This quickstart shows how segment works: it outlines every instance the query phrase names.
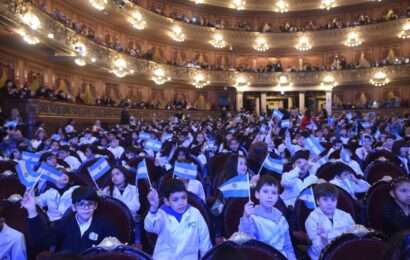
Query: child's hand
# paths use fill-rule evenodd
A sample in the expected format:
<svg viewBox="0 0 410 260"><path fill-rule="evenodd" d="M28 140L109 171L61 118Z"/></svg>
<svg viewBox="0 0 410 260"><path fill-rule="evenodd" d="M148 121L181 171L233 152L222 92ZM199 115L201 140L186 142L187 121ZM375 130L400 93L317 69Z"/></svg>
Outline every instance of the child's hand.
<svg viewBox="0 0 410 260"><path fill-rule="evenodd" d="M158 193L155 189L151 189L147 196L147 199L150 205L150 211L154 211L154 212L158 209L159 205L159 197Z"/></svg>
<svg viewBox="0 0 410 260"><path fill-rule="evenodd" d="M319 224L318 229L318 236L323 240L321 241L325 244L327 244L328 240L328 233L321 224L320 226Z"/></svg>
<svg viewBox="0 0 410 260"><path fill-rule="evenodd" d="M21 206L25 208L29 217L29 218L34 217L37 215L36 203L34 195L34 191L27 189L25 193L22 200L21 201Z"/></svg>
<svg viewBox="0 0 410 260"><path fill-rule="evenodd" d="M248 217L254 214L255 213L255 209L254 204L252 201L250 201L246 203L244 207L244 214L247 218Z"/></svg>

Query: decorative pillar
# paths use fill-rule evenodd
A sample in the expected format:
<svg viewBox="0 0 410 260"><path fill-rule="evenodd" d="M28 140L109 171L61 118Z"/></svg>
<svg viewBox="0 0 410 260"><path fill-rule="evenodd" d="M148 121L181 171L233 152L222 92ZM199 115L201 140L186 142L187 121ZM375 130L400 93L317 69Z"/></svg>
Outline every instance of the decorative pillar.
<svg viewBox="0 0 410 260"><path fill-rule="evenodd" d="M258 96L255 100L255 112L258 117L260 114L260 99Z"/></svg>
<svg viewBox="0 0 410 260"><path fill-rule="evenodd" d="M332 91L326 91L325 98L325 107L329 115L331 115L332 111Z"/></svg>
<svg viewBox="0 0 410 260"><path fill-rule="evenodd" d="M303 92L299 92L299 111L303 113L305 110L305 93Z"/></svg>
<svg viewBox="0 0 410 260"><path fill-rule="evenodd" d="M237 112L241 111L241 110L243 107L243 92L241 92L237 91L236 94L236 110Z"/></svg>
<svg viewBox="0 0 410 260"><path fill-rule="evenodd" d="M293 108L293 99L290 95L290 97L288 97L288 108L291 109Z"/></svg>
<svg viewBox="0 0 410 260"><path fill-rule="evenodd" d="M262 113L266 113L267 111L267 94L265 93L261 93L260 99L261 101L260 100L261 104L261 111Z"/></svg>

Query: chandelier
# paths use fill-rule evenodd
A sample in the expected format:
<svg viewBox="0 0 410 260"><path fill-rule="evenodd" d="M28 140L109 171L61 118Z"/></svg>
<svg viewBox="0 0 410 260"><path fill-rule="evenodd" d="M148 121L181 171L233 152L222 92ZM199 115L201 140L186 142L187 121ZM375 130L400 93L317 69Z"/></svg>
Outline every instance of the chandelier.
<svg viewBox="0 0 410 260"><path fill-rule="evenodd" d="M289 87L293 86L293 84L289 79L287 75L280 75L279 78L277 85L277 87Z"/></svg>
<svg viewBox="0 0 410 260"><path fill-rule="evenodd" d="M262 52L267 51L269 48L269 46L265 38L260 37L256 39L255 42L254 46L253 46L255 50Z"/></svg>
<svg viewBox="0 0 410 260"><path fill-rule="evenodd" d="M320 86L326 88L330 88L330 89L337 86L338 83L336 82L335 78L331 75L326 75L322 80L320 84Z"/></svg>
<svg viewBox="0 0 410 260"><path fill-rule="evenodd" d="M87 49L85 45L81 42L75 42L73 45L73 47L76 53L83 57L85 57L87 54Z"/></svg>
<svg viewBox="0 0 410 260"><path fill-rule="evenodd" d="M41 28L41 23L38 17L30 11L24 13L21 17L22 22L33 30L35 31Z"/></svg>
<svg viewBox="0 0 410 260"><path fill-rule="evenodd" d="M244 10L246 5L246 4L245 0L232 0L231 7L238 10Z"/></svg>
<svg viewBox="0 0 410 260"><path fill-rule="evenodd" d="M391 80L387 77L386 73L385 73L381 71L377 71L379 72L375 72L370 80L369 79L370 84L374 85L375 86L383 86L389 83L390 81Z"/></svg>
<svg viewBox="0 0 410 260"><path fill-rule="evenodd" d="M216 48L224 48L226 46L226 42L225 42L223 37L222 34L218 33L217 33L213 35L213 39L209 42Z"/></svg>
<svg viewBox="0 0 410 260"><path fill-rule="evenodd" d="M101 11L105 9L108 3L108 0L89 0L89 2L93 8L98 9L96 10Z"/></svg>
<svg viewBox="0 0 410 260"><path fill-rule="evenodd" d="M321 5L320 3L320 8L323 9L329 10L334 7L335 7L335 0L322 0Z"/></svg>
<svg viewBox="0 0 410 260"><path fill-rule="evenodd" d="M17 33L22 37L24 41L30 45L35 45L39 43L40 41L36 36L31 33L26 32L24 29L20 29L22 30L17 30Z"/></svg>
<svg viewBox="0 0 410 260"><path fill-rule="evenodd" d="M190 1L195 3L196 4L200 4L204 3L204 0L190 0Z"/></svg>
<svg viewBox="0 0 410 260"><path fill-rule="evenodd" d="M284 0L279 0L275 3L274 10L275 12L284 13L288 12L289 8L289 4Z"/></svg>
<svg viewBox="0 0 410 260"><path fill-rule="evenodd" d="M248 88L250 85L250 83L244 75L241 75L237 76L233 85L234 87L238 89L243 88Z"/></svg>
<svg viewBox="0 0 410 260"><path fill-rule="evenodd" d="M410 23L406 23L402 26L402 30L399 32L398 37L402 39L406 39L410 38Z"/></svg>
<svg viewBox="0 0 410 260"><path fill-rule="evenodd" d="M118 58L115 58L112 64L112 68L111 72L116 76L120 78L122 78L126 76L134 73L134 70L131 69L131 70L128 69L128 65L126 60L120 57L116 57Z"/></svg>
<svg viewBox="0 0 410 260"><path fill-rule="evenodd" d="M307 51L311 49L312 47L312 46L308 37L306 36L301 36L298 40L295 46L295 48L299 50L300 51Z"/></svg>
<svg viewBox="0 0 410 260"><path fill-rule="evenodd" d="M146 25L146 21L145 21L143 16L142 15L139 11L134 11L128 19L128 20L134 28L138 30L142 30L145 29Z"/></svg>
<svg viewBox="0 0 410 260"><path fill-rule="evenodd" d="M157 85L162 85L171 80L171 78L170 77L166 75L166 73L161 67L157 67L153 72L152 79Z"/></svg>
<svg viewBox="0 0 410 260"><path fill-rule="evenodd" d="M210 84L210 82L207 78L204 73L199 72L194 75L192 83L195 87L199 89L199 88L203 88L205 86Z"/></svg>
<svg viewBox="0 0 410 260"><path fill-rule="evenodd" d="M178 42L183 42L185 39L185 35L182 30L182 28L178 26L174 26L171 31L170 35L172 39Z"/></svg>
<svg viewBox="0 0 410 260"><path fill-rule="evenodd" d="M75 58L74 61L78 66L82 66L81 67L86 65L87 64L84 58Z"/></svg>
<svg viewBox="0 0 410 260"><path fill-rule="evenodd" d="M362 44L363 41L360 38L358 33L354 32L349 32L346 39L344 42L345 45L349 47L356 47Z"/></svg>

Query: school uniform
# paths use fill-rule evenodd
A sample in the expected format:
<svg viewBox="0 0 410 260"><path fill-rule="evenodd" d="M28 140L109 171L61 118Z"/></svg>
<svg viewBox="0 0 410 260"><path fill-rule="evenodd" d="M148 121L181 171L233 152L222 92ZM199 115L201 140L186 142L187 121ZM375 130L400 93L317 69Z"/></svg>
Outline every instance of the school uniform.
<svg viewBox="0 0 410 260"><path fill-rule="evenodd" d="M343 160L338 160L341 162L347 165L354 170L354 171L357 175L364 176L363 170L361 168L360 164L356 161L352 159L351 160L347 162Z"/></svg>
<svg viewBox="0 0 410 260"><path fill-rule="evenodd" d="M55 222L54 226L51 226L42 218L38 215L27 220L30 234L36 243L37 250L48 250L52 246L56 246L56 251L69 251L75 253L79 253L93 246L97 245L106 237L118 237L117 230L113 227L111 223L101 216L94 214L90 221L81 225L78 222L75 214L71 214Z"/></svg>
<svg viewBox="0 0 410 260"><path fill-rule="evenodd" d="M395 201L394 199L390 197L384 204L382 216L382 221L384 230L382 230L388 234L388 235L392 235L395 233L405 230L410 229L410 215L406 215L404 211L401 208Z"/></svg>
<svg viewBox="0 0 410 260"><path fill-rule="evenodd" d="M50 221L54 222L62 218L67 209L71 207L72 203L72 194L75 189L80 186L72 186L64 192L62 194L55 189L54 188L50 188L43 193L39 195L36 199L37 204L42 208L47 207L47 215Z"/></svg>
<svg viewBox="0 0 410 260"><path fill-rule="evenodd" d="M293 246L290 238L289 231L289 227L288 223L285 218L279 210L275 208L272 208L272 212L266 213L260 205L256 205L255 208L255 214L248 217L244 216L241 217L239 227L239 231L246 233L260 241L265 243L273 247L279 251L290 260L296 259Z"/></svg>
<svg viewBox="0 0 410 260"><path fill-rule="evenodd" d="M284 189L280 196L286 206L294 206L295 202L301 191L312 184L317 183L318 179L314 174L310 174L302 180L299 176L299 170L296 168L292 170L283 174L281 180L281 184Z"/></svg>
<svg viewBox="0 0 410 260"><path fill-rule="evenodd" d="M338 209L336 209L332 220L327 217L318 206L311 212L306 220L305 225L308 237L313 242L308 251L309 256L313 260L319 259L320 254L323 248L328 244L334 239L339 236L350 231L354 228L355 223L350 214ZM326 235L327 241L323 241L323 239L318 235L319 228L323 229Z"/></svg>
<svg viewBox="0 0 410 260"><path fill-rule="evenodd" d="M70 155L63 159L64 163L65 161L69 166L71 171L74 171L78 169L81 165L81 162L75 157Z"/></svg>
<svg viewBox="0 0 410 260"><path fill-rule="evenodd" d="M201 182L197 180L192 179L188 181L187 190L193 193L198 196L201 200L205 202L206 200L205 194L203 186Z"/></svg>
<svg viewBox="0 0 410 260"><path fill-rule="evenodd" d="M118 146L114 148L110 146L106 149L108 150L114 155L115 159L120 159L125 150L124 149L123 147L119 146Z"/></svg>
<svg viewBox="0 0 410 260"><path fill-rule="evenodd" d="M104 194L108 194L114 198L119 200L123 202L129 209L134 217L136 216L138 211L140 208L139 193L137 188L135 185L127 184L127 185L122 193L118 188L114 186L111 195L110 192L109 187L104 188Z"/></svg>
<svg viewBox="0 0 410 260"><path fill-rule="evenodd" d="M367 182L365 180L359 179L358 178L358 182L354 182L347 179L345 179L341 178L337 176L329 182L341 188L347 192L355 199L356 199L356 193L362 193L367 192L371 185Z"/></svg>
<svg viewBox="0 0 410 260"><path fill-rule="evenodd" d="M89 138L84 137L80 138L80 140L79 144L81 145L88 144L92 144L98 141L96 137L92 136Z"/></svg>
<svg viewBox="0 0 410 260"><path fill-rule="evenodd" d="M25 240L24 235L20 232L10 227L5 223L4 223L3 227L0 231L0 260L26 260L27 256Z"/></svg>
<svg viewBox="0 0 410 260"><path fill-rule="evenodd" d="M149 212L144 221L144 227L147 232L156 233L158 236L153 255L153 260L193 260L198 259L203 256L212 246L210 240L208 227L202 215L196 208L189 206L187 210L182 214L178 214L169 207L164 205L155 213Z"/></svg>

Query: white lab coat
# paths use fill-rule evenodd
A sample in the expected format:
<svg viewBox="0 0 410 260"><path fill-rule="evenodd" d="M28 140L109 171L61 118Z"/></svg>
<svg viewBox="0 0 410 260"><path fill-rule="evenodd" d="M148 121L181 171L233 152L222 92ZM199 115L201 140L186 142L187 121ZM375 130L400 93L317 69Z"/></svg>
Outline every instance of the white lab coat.
<svg viewBox="0 0 410 260"><path fill-rule="evenodd" d="M64 161L69 165L71 171L74 171L78 169L81 165L81 162L75 157L70 155L65 158L64 157Z"/></svg>
<svg viewBox="0 0 410 260"><path fill-rule="evenodd" d="M126 188L125 188L123 193L121 193L117 187L114 187L113 190L112 194L113 195L109 194L109 187L104 188L104 193L109 195L116 199L117 199L121 201L125 204L127 205L131 212L134 217L136 216L138 211L140 208L139 193L137 188L135 185L127 184Z"/></svg>
<svg viewBox="0 0 410 260"><path fill-rule="evenodd" d="M25 239L22 233L10 227L5 223L4 224L3 228L0 232L0 260L25 260L27 259Z"/></svg>
<svg viewBox="0 0 410 260"><path fill-rule="evenodd" d="M305 227L309 238L312 242L312 244L308 251L309 256L313 260L319 259L320 254L323 248L328 244L334 239L344 233L347 233L353 230L355 223L350 214L336 208L333 218L333 224L329 219L321 210L318 206L310 213L305 223ZM320 226L327 234L327 243L324 242L318 233Z"/></svg>
<svg viewBox="0 0 410 260"><path fill-rule="evenodd" d="M206 199L204 190L203 186L201 182L197 180L192 179L188 181L187 190L193 193L199 197L199 198L205 202Z"/></svg>
<svg viewBox="0 0 410 260"><path fill-rule="evenodd" d="M71 187L61 195L59 193L56 189L50 188L43 193L39 195L36 199L37 204L42 208L47 207L47 214L50 221L55 221L61 219L64 214L68 208L72 206L72 192L80 186Z"/></svg>
<svg viewBox="0 0 410 260"><path fill-rule="evenodd" d="M292 171L286 172L282 175L281 184L284 189L280 196L287 207L288 206L294 206L297 198L301 191L310 185L318 182L318 178L313 174L311 174L303 180L299 178L299 169L295 167Z"/></svg>
<svg viewBox="0 0 410 260"><path fill-rule="evenodd" d="M200 253L201 258L212 246L210 240L208 227L204 219L199 210L191 206L187 210L183 215L180 222L173 216L160 209L154 214L150 212L147 215L144 222L144 227L147 232L156 233L158 236L153 255L153 260L193 260L198 259L198 253Z"/></svg>
<svg viewBox="0 0 410 260"><path fill-rule="evenodd" d="M108 150L114 155L115 159L120 159L122 155L124 152L124 148L120 146L114 148L112 147L108 147L107 150Z"/></svg>
<svg viewBox="0 0 410 260"><path fill-rule="evenodd" d="M356 199L356 193L362 193L367 192L371 185L367 182L364 180L360 179L359 178L357 183L349 180L348 179L344 179L337 176L329 182L341 188L347 192L354 198Z"/></svg>

